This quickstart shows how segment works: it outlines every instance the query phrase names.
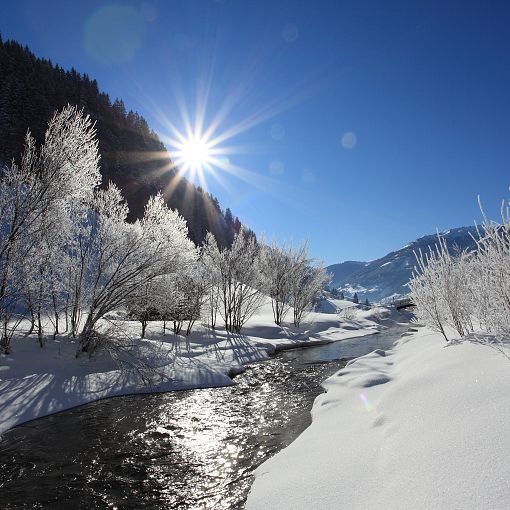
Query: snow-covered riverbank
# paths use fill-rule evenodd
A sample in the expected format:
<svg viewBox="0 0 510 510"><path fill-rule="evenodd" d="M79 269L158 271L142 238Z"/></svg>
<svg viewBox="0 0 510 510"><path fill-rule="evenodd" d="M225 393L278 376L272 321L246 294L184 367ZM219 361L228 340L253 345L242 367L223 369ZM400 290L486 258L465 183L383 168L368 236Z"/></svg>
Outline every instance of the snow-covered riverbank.
<svg viewBox="0 0 510 510"><path fill-rule="evenodd" d="M44 348L40 348L35 337L13 339L11 356L0 355L0 433L20 423L102 398L127 394L177 390L204 387L232 385L231 376L242 371L245 364L266 359L277 350L331 342L376 333L388 318L388 309L357 310L343 318L333 313L312 313L301 329L275 326L269 301L246 325L242 335L228 335L222 328L214 332L200 327L188 338L171 334L162 335L162 323L155 323L148 330L146 340L140 340L140 323L116 321L130 340L132 354L148 363L150 370L144 368L121 370L108 355L90 360L86 357L75 359L76 343L67 337L48 340ZM337 305L352 306L348 301ZM143 378L152 380L148 386Z"/></svg>
<svg viewBox="0 0 510 510"><path fill-rule="evenodd" d="M403 337L390 352L376 351L353 361L323 384L328 391L316 399L312 413L313 423L294 443L258 468L246 509L373 509L443 508L454 509L480 508L507 509L510 503L510 475L508 427L510 422L510 361L508 347L492 343L490 337L471 337L457 344L446 344L443 337L421 328L417 333Z"/></svg>

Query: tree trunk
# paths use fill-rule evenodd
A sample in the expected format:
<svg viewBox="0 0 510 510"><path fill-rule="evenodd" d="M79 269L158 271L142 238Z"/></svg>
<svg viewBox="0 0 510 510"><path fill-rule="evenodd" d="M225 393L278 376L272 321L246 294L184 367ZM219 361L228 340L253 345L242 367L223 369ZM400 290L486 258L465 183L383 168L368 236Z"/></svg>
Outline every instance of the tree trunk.
<svg viewBox="0 0 510 510"><path fill-rule="evenodd" d="M41 348L44 347L43 334L43 329L41 317L41 311L39 306L37 313L37 317L38 335L38 340Z"/></svg>
<svg viewBox="0 0 510 510"><path fill-rule="evenodd" d="M4 354L8 355L10 352L10 341L8 333L8 319L6 316L3 321L2 328L2 333L1 344L4 350Z"/></svg>
<svg viewBox="0 0 510 510"><path fill-rule="evenodd" d="M95 346L93 344L93 335L95 322L92 317L92 314L89 314L79 337L79 345L77 350L76 357L78 357L81 352L86 352L90 354L93 352Z"/></svg>
<svg viewBox="0 0 510 510"><path fill-rule="evenodd" d="M27 333L26 332L26 336L28 336L33 333L35 326L35 317L32 310L30 310L31 316L30 323L30 327Z"/></svg>
<svg viewBox="0 0 510 510"><path fill-rule="evenodd" d="M54 310L55 322L55 332L54 336L55 336L60 333L59 332L59 316L56 297L54 292L52 292L52 301Z"/></svg>

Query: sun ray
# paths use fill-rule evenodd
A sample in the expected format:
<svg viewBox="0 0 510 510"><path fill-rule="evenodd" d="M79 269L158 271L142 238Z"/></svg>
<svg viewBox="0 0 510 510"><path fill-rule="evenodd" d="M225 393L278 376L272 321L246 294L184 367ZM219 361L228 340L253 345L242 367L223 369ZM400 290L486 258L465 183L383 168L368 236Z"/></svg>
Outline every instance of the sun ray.
<svg viewBox="0 0 510 510"><path fill-rule="evenodd" d="M234 190L229 180L225 179L223 174L222 172L218 172L215 168L211 166L209 171L209 175L223 188L226 190L229 195L234 195Z"/></svg>
<svg viewBox="0 0 510 510"><path fill-rule="evenodd" d="M231 176L252 185L259 190L272 193L279 181L260 172L254 172L232 162L232 155L247 154L257 154L267 150L267 146L259 141L258 145L236 145L233 141L236 137L301 102L312 94L311 77L305 77L285 92L285 96L274 97L261 101L265 94L260 90L253 90L253 81L249 76L255 69L250 66L245 75L232 87L212 115L207 114L215 68L215 49L211 46L195 84L195 100L190 110L190 102L184 98L189 95L180 84L179 75L174 76L173 91L179 118L178 127L149 97L145 97L149 109L159 122L162 129L158 129L158 135L168 149L168 154L174 164L179 179L185 178L207 189L207 177L212 177L224 187L227 181L223 176ZM234 122L226 123L228 119L235 110L245 111ZM172 182L167 186L169 193L179 185L177 179L172 176ZM246 97L250 97L250 104L246 102ZM278 199L283 200L279 193Z"/></svg>

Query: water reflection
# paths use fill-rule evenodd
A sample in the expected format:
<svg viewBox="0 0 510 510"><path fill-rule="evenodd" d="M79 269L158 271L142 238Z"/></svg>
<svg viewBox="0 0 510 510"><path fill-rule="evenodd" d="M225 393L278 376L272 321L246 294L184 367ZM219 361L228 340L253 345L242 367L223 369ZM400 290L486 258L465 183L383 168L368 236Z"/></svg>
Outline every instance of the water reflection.
<svg viewBox="0 0 510 510"><path fill-rule="evenodd" d="M235 386L155 395L124 397L98 402L26 424L7 433L0 445L0 484L2 508L204 508L225 509L242 508L249 488L253 469L293 440L309 424L311 404L322 390L320 383L343 366L344 361L323 362L341 357L349 358L379 348L387 348L399 333L394 332L314 348L289 351L269 361L249 366L244 374L237 377Z"/></svg>
<svg viewBox="0 0 510 510"><path fill-rule="evenodd" d="M386 350L391 348L394 342L407 327L405 326L398 326L390 329L384 330L376 334L363 337L350 339L325 345L320 348L306 349L308 348L299 349L299 359L304 363L308 362L313 363L334 360L344 358L353 358L362 356L376 349L381 349ZM281 353L283 358L292 358L296 356L296 351L292 350Z"/></svg>

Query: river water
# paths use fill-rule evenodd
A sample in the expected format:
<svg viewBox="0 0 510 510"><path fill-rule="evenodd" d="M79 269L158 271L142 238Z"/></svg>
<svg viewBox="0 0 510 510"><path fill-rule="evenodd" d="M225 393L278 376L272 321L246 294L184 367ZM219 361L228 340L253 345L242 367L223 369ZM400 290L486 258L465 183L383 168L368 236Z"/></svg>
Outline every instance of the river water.
<svg viewBox="0 0 510 510"><path fill-rule="evenodd" d="M5 509L24 508L81 509L109 508L114 509L242 509L252 481L252 472L257 466L293 441L311 423L310 410L314 400L323 390L320 383L344 366L347 359L365 354L377 348L388 349L403 331L403 327L395 327L378 334L325 345L286 351L267 361L250 365L244 373L236 377L235 386L158 394L120 397L97 402L21 425L5 434L0 443L0 507Z"/></svg>

